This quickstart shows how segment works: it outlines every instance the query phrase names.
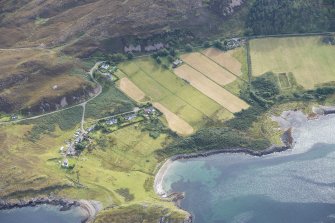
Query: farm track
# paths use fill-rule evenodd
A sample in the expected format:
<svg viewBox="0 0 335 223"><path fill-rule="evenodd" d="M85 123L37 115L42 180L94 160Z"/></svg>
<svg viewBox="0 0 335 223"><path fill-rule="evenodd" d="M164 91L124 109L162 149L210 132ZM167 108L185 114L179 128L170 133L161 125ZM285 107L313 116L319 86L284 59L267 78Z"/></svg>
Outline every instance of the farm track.
<svg viewBox="0 0 335 223"><path fill-rule="evenodd" d="M99 89L97 94L91 98L82 103L48 113L35 116L12 121L0 122L0 125L18 123L24 121L37 119L43 117L54 114L71 109L76 107L81 106L84 108L88 102L94 99L102 93L102 86L94 79L93 74L97 67L104 61L100 61L95 64L91 69L89 73L93 81L93 82L97 83ZM250 51L248 44L250 39L258 39L262 38L279 37L277 38L284 37L295 37L312 36L332 34L335 34L335 32L317 32L315 33L298 33L288 34L266 35L251 36L245 37L246 36L236 38L245 38L248 40L247 47L248 69L249 83L252 73L252 68L250 67L251 63L249 51ZM42 48L38 46L34 46L30 47L26 47L8 48L0 48L0 51L10 51L31 50L45 50L52 51L52 48ZM146 57L152 55L152 53L143 55L137 56L133 57L135 58L141 58ZM83 111L83 115L84 117L84 113ZM82 121L83 123L83 119L82 117Z"/></svg>
<svg viewBox="0 0 335 223"><path fill-rule="evenodd" d="M37 119L43 117L45 117L51 115L56 114L60 112L68 110L79 106L83 107L83 112L81 122L81 127L83 131L84 118L85 116L86 105L87 103L93 100L97 97L102 93L102 87L94 77L94 73L98 67L102 62L98 62L90 69L89 74L94 83L96 83L98 87L98 91L94 96L79 104L74 105L63 109L58 110L44 114L39 115L31 117L21 119L17 120L4 122L0 122L0 125L7 124L19 123L19 122ZM15 50L17 49L12 49Z"/></svg>

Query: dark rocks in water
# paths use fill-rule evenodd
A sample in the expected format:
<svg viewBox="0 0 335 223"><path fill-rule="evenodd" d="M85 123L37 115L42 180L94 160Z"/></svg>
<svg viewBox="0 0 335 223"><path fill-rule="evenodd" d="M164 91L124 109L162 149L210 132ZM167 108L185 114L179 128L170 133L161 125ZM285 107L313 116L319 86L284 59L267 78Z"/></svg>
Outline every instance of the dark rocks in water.
<svg viewBox="0 0 335 223"><path fill-rule="evenodd" d="M80 205L79 202L67 199L50 197L42 197L40 198L35 198L28 200L12 200L8 201L2 200L0 198L0 210L10 209L15 208L29 207L33 207L39 205L45 204L57 206L61 206L60 211L66 211L72 208Z"/></svg>

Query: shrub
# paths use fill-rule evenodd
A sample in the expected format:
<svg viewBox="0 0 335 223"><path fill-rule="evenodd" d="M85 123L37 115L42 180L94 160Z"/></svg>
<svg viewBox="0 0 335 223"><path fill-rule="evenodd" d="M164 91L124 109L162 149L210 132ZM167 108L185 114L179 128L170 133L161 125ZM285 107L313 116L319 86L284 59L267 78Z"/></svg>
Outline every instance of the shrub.
<svg viewBox="0 0 335 223"><path fill-rule="evenodd" d="M192 45L188 44L186 44L185 49L187 52L192 52L193 50L193 49Z"/></svg>

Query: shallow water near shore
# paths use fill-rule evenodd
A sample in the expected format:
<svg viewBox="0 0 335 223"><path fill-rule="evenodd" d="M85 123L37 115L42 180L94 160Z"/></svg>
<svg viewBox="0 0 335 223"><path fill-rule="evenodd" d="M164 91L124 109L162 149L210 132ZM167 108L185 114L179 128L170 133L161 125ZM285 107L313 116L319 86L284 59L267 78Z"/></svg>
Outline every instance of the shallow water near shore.
<svg viewBox="0 0 335 223"><path fill-rule="evenodd" d="M293 135L296 142L293 150L261 157L254 157L242 154L221 154L208 157L174 161L168 168L162 182L163 189L168 192L185 192L186 197L181 203L182 208L190 212L194 217L194 223L219 223L232 222L283 223L335 222L335 139L334 134L335 116L328 116L320 119L306 122L300 127L294 130Z"/></svg>
<svg viewBox="0 0 335 223"><path fill-rule="evenodd" d="M44 205L40 205L35 207L30 207L16 208L8 210L0 210L0 223L22 223L24 222L29 223L81 223L86 217L82 210L78 207L73 208L67 211L60 211L60 206Z"/></svg>

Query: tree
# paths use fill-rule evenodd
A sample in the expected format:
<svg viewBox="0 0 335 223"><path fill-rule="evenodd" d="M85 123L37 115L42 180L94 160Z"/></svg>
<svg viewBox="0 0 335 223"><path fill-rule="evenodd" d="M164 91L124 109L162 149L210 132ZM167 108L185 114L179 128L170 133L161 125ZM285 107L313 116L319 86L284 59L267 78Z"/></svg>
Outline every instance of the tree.
<svg viewBox="0 0 335 223"><path fill-rule="evenodd" d="M169 69L169 66L167 64L164 64L162 65L163 69L167 69L165 70Z"/></svg>
<svg viewBox="0 0 335 223"><path fill-rule="evenodd" d="M169 50L169 54L173 57L177 56L176 55L176 50L174 48L170 48Z"/></svg>
<svg viewBox="0 0 335 223"><path fill-rule="evenodd" d="M186 44L185 49L187 52L192 52L193 50L193 49L192 45L188 44Z"/></svg>
<svg viewBox="0 0 335 223"><path fill-rule="evenodd" d="M134 54L132 52L128 52L127 55L127 57L129 60L134 58Z"/></svg>
<svg viewBox="0 0 335 223"><path fill-rule="evenodd" d="M124 54L116 53L118 54L113 54L109 55L109 60L113 62L117 62L115 63L120 62L126 60L127 58Z"/></svg>
<svg viewBox="0 0 335 223"><path fill-rule="evenodd" d="M278 95L280 91L278 85L276 81L275 75L272 73L266 73L261 76L256 78L255 80L251 82L252 86L252 89L255 95L265 99L271 99Z"/></svg>
<svg viewBox="0 0 335 223"><path fill-rule="evenodd" d="M217 40L214 42L214 47L218 48L219 49L223 49L224 47L221 41Z"/></svg>
<svg viewBox="0 0 335 223"><path fill-rule="evenodd" d="M212 44L208 41L207 41L203 43L203 45L205 48L209 48L211 45Z"/></svg>
<svg viewBox="0 0 335 223"><path fill-rule="evenodd" d="M172 63L174 60L174 56L173 58L170 54L167 58L170 63Z"/></svg>
<svg viewBox="0 0 335 223"><path fill-rule="evenodd" d="M246 23L248 28L246 33L256 35L288 33L305 32L312 32L331 31L334 22L329 18L334 18L335 12L334 10L330 10L324 5L322 1L316 0L255 0L249 12Z"/></svg>
<svg viewBox="0 0 335 223"><path fill-rule="evenodd" d="M160 57L158 55L155 59L158 64L161 64L162 62Z"/></svg>

